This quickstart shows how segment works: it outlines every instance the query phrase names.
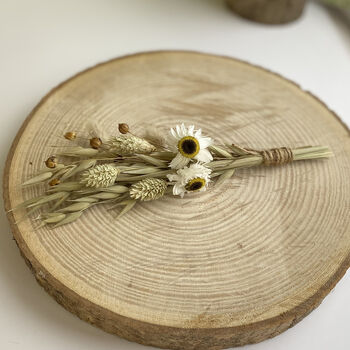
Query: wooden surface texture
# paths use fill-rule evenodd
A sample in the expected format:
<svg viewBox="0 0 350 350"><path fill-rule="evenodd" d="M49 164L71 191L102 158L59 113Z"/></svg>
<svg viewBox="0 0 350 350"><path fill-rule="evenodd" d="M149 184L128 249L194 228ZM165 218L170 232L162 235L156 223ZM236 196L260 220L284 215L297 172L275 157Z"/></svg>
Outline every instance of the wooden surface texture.
<svg viewBox="0 0 350 350"><path fill-rule="evenodd" d="M316 307L340 279L350 264L350 185L349 181L350 157L349 132L339 119L320 101L291 82L261 68L234 59L191 52L151 52L119 58L86 70L52 90L39 104L25 121L14 142L8 157L4 179L4 194L6 209L12 208L31 196L39 195L44 187L21 188L20 184L42 167L44 159L70 143L60 137L68 129L84 134L86 121L97 121L108 134L117 134L118 122L127 122L137 134L148 125L167 131L170 127L182 122L194 124L218 141L229 142L256 149L286 146L329 145L336 156L328 160L300 162L272 168L262 167L238 171L233 179L204 193L140 204L118 221L113 220L116 213L103 206L91 209L74 223L54 229L35 229L37 222L31 218L14 223L26 213L19 210L8 214L14 236L21 252L38 281L58 302L81 318L107 331L140 343L174 349L217 349L257 342L276 335L292 326Z"/></svg>

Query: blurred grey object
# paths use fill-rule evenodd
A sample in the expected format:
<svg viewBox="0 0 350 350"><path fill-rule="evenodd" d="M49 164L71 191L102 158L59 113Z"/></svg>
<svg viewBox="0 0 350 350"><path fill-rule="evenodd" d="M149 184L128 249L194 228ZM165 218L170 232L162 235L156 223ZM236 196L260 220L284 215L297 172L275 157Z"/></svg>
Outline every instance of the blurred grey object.
<svg viewBox="0 0 350 350"><path fill-rule="evenodd" d="M347 9L350 9L350 0L323 0L325 3L336 6Z"/></svg>
<svg viewBox="0 0 350 350"><path fill-rule="evenodd" d="M291 22L299 18L303 11L306 1L307 0L227 0L229 7L237 14L247 19L266 24L282 24ZM332 7L340 9L350 20L350 0L320 0L324 3Z"/></svg>
<svg viewBox="0 0 350 350"><path fill-rule="evenodd" d="M350 28L350 0L323 0L323 1L326 5L330 5L328 7L330 11L333 15L337 16L342 19L345 25L349 28Z"/></svg>
<svg viewBox="0 0 350 350"><path fill-rule="evenodd" d="M281 24L291 22L299 18L303 11L306 0L226 0L231 9L242 17L258 22L269 24Z"/></svg>

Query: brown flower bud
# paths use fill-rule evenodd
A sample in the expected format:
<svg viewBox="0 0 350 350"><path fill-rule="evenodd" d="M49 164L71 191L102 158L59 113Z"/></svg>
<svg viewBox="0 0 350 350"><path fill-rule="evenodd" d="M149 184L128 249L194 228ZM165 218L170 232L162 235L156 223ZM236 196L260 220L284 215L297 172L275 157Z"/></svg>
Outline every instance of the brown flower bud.
<svg viewBox="0 0 350 350"><path fill-rule="evenodd" d="M64 135L65 138L69 140L73 140L76 139L76 133L74 132L66 132Z"/></svg>
<svg viewBox="0 0 350 350"><path fill-rule="evenodd" d="M49 168L55 168L57 165L57 158L54 156L49 157L45 162L45 165Z"/></svg>
<svg viewBox="0 0 350 350"><path fill-rule="evenodd" d="M124 123L120 123L118 126L119 132L123 134L127 134L129 132L129 128L128 124Z"/></svg>
<svg viewBox="0 0 350 350"><path fill-rule="evenodd" d="M100 138L96 137L92 138L90 140L90 146L95 149L98 149L102 144L102 140Z"/></svg>
<svg viewBox="0 0 350 350"><path fill-rule="evenodd" d="M56 178L55 178L51 180L50 179L49 185L52 186L58 185L60 182L60 180Z"/></svg>

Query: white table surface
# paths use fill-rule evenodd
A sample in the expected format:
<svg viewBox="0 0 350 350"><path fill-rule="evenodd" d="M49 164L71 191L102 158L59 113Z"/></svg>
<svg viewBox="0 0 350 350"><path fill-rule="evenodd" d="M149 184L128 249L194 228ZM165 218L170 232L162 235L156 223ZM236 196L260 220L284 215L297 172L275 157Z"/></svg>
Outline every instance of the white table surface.
<svg viewBox="0 0 350 350"><path fill-rule="evenodd" d="M309 3L302 18L293 24L282 26L265 26L246 21L232 14L223 1L215 0L118 0L62 0L58 1L24 0L0 0L0 117L1 173L11 143L22 122L43 95L56 85L77 72L98 63L114 57L140 51L164 49L186 49L233 56L265 67L293 80L320 98L350 125L350 23L347 19L315 2ZM36 282L20 255L11 235L5 213L1 209L0 260L0 349L70 350L109 349L141 350L147 348L106 333L80 320L57 304ZM330 349L341 350L350 349L350 276L348 272L320 306L296 326L281 335L258 344L243 347L252 350L290 350Z"/></svg>

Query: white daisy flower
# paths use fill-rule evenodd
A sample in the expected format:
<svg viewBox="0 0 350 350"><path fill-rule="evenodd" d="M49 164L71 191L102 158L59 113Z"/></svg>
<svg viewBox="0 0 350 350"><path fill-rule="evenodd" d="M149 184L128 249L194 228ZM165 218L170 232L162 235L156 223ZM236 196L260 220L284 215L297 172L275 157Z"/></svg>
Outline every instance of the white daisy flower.
<svg viewBox="0 0 350 350"><path fill-rule="evenodd" d="M169 166L174 169L178 169L182 168L188 164L192 159L205 163L209 162L213 160L211 153L207 149L212 143L212 139L209 137L205 137L201 135L201 128L195 131L193 125L186 128L183 122L181 125L177 125L175 129L171 128L170 130L170 134L167 140L167 144L169 148L172 152L177 153L175 157L171 162Z"/></svg>
<svg viewBox="0 0 350 350"><path fill-rule="evenodd" d="M203 191L207 189L208 184L210 180L211 169L197 163L192 163L189 167L185 167L181 169L177 170L176 174L171 174L167 175L170 182L175 182L173 189L173 195L180 195L182 198L186 192Z"/></svg>

